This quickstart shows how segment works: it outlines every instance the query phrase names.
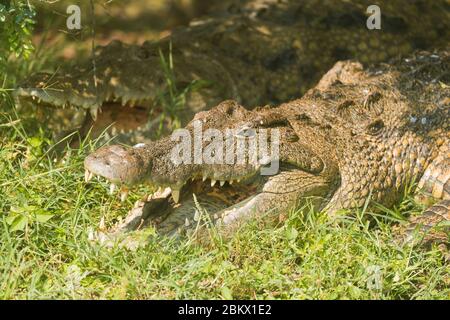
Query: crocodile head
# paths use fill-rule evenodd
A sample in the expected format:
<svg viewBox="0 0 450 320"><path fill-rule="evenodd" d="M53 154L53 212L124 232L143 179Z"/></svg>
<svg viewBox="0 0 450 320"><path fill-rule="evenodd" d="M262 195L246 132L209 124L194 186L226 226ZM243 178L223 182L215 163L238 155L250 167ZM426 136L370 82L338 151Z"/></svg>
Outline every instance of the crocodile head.
<svg viewBox="0 0 450 320"><path fill-rule="evenodd" d="M166 111L174 113L184 123L192 118L193 114L204 109L208 105L215 105L221 101L218 97L227 96L233 97L226 84L220 87L205 84L223 81L223 76L214 61L206 60L199 64L198 60L202 58L187 50L181 51L171 47L168 39L156 43L146 42L141 45L130 45L115 40L107 45L96 47L93 58L85 62L79 61L71 67L64 67L54 73L40 72L32 75L17 87L14 94L20 104L55 108L59 110L71 108L81 113L88 111L91 116L88 122L85 122L83 130L88 131L95 121L94 131L90 136L97 137L113 123L111 134L130 132L148 126L160 124L157 115ZM186 101L184 105L175 110L164 110L164 101L168 101L169 94L176 94L185 90L183 97ZM67 123L61 123L61 115L51 125L55 132L67 131L83 124L79 123L71 128ZM65 127L58 129L58 124ZM84 136L88 132L81 132Z"/></svg>
<svg viewBox="0 0 450 320"><path fill-rule="evenodd" d="M111 182L113 191L118 184L124 196L135 184L146 183L165 188L167 198L158 200L158 205L151 201L144 205L148 207L138 218L142 219L152 217L158 221L164 220L157 226L162 232L169 233L183 226L192 225L199 204L207 209L209 218L217 223L234 227L236 222L263 212L276 211L290 207L301 197L324 197L328 190L331 166L325 167L324 163L329 155L322 159L308 143L296 136L285 116L271 108L263 108L253 111L249 111L233 101L227 101L210 110L199 113L184 129L176 131L170 136L148 144L139 144L131 148L115 145L102 147L85 159L86 179L90 180L92 176L97 175L105 178Z"/></svg>

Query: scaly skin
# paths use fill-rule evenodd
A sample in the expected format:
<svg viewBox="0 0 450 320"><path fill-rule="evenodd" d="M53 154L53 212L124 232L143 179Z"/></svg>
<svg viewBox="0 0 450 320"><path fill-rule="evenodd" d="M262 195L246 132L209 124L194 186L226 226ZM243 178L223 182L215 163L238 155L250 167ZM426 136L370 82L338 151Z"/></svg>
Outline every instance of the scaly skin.
<svg viewBox="0 0 450 320"><path fill-rule="evenodd" d="M128 188L140 183L148 183L171 188L150 197L148 202L137 203L124 225L118 226L117 231L134 229L144 220L155 223L162 233L172 233L179 229L190 229L199 218L192 200L192 193L196 194L199 203L206 205L211 220L225 231L234 230L242 221L267 214L271 216L301 204L310 199L317 209L327 210L331 214L341 209L361 208L369 200L390 208L400 200L407 187L418 183L416 193L430 205L439 202L408 228L412 231L414 225L427 225L450 219L448 204L450 197L450 91L449 87L450 57L448 50L431 53L419 52L392 65L383 65L366 70L357 62L339 62L326 74L315 88L310 90L300 99L272 108L267 107L249 111L234 101L227 101L208 111L198 113L186 127L191 133L198 120L203 124L203 130L214 128L223 131L229 127L244 133L251 129L275 128L280 130L279 157L272 157L271 161L280 159L280 171L271 177L259 175L260 165L247 162L241 165L213 164L175 164L172 160L172 151L178 142L169 137L147 144L138 145L130 149L118 145L103 147L86 158L87 181L95 174ZM209 186L209 181L229 181L222 188ZM171 192L175 201L168 199Z"/></svg>
<svg viewBox="0 0 450 320"><path fill-rule="evenodd" d="M194 21L190 27L175 30L171 36L156 42L147 42L142 45L129 45L115 41L104 47L98 47L96 51L96 68L97 86L94 85L92 61L55 74L41 73L33 76L17 90L16 94L24 102L31 101L31 97L43 104L57 107L68 106L88 109L94 118L101 117L94 126L93 137L98 136L110 123L117 123L110 133L116 134L122 131L136 130L130 135L123 134L121 142L131 143L140 142L150 137L156 121L149 115L159 94L167 91L166 77L161 67L159 48L168 56L168 44L172 42L175 77L179 90L195 79L209 80L210 85L188 94L185 109L179 112L183 124L187 123L196 112L209 109L225 99L233 99L249 108L270 103L276 104L297 98L316 84L320 77L339 60L354 58L366 65L383 61L421 49L446 45L450 30L448 4L446 0L424 1L377 1L382 11L382 30L370 30L366 28L366 10L372 1L327 1L323 0L293 1L258 0L238 1L229 0L215 6L215 10L202 20ZM82 125L81 135L85 135L94 122L88 117L83 124L74 122L73 126ZM134 112L135 116L123 116ZM121 104L128 106L121 110ZM156 107L155 113L162 112Z"/></svg>

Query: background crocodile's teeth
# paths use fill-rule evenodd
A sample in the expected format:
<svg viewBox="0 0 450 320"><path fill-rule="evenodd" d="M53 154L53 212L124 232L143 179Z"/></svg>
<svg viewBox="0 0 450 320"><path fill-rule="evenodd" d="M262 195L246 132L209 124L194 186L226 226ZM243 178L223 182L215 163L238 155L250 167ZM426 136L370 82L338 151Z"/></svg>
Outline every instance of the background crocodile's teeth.
<svg viewBox="0 0 450 320"><path fill-rule="evenodd" d="M180 190L172 190L172 197L174 202L177 203L179 202L180 196Z"/></svg>
<svg viewBox="0 0 450 320"><path fill-rule="evenodd" d="M111 195L113 194L116 188L116 185L112 183L111 183L109 191Z"/></svg>
<svg viewBox="0 0 450 320"><path fill-rule="evenodd" d="M188 218L186 218L185 221L185 225L187 228L190 224L190 222Z"/></svg>
<svg viewBox="0 0 450 320"><path fill-rule="evenodd" d="M95 121L97 119L98 111L98 107L91 107L90 109L90 113L93 120Z"/></svg>
<svg viewBox="0 0 450 320"><path fill-rule="evenodd" d="M225 183L225 181L221 180L220 182L220 186L223 186Z"/></svg>
<svg viewBox="0 0 450 320"><path fill-rule="evenodd" d="M88 170L86 170L85 173L85 181L86 183L90 181L93 178L94 174Z"/></svg>
<svg viewBox="0 0 450 320"><path fill-rule="evenodd" d="M241 182L241 179L238 179L236 180L238 184L239 183Z"/></svg>
<svg viewBox="0 0 450 320"><path fill-rule="evenodd" d="M230 179L229 184L232 185L234 181L232 179L231 181Z"/></svg>
<svg viewBox="0 0 450 320"><path fill-rule="evenodd" d="M203 176L202 180L204 183L207 179L207 176L205 176L207 175Z"/></svg>
<svg viewBox="0 0 450 320"><path fill-rule="evenodd" d="M217 213L216 214L215 213L213 217L215 220L219 219L219 217Z"/></svg>
<svg viewBox="0 0 450 320"><path fill-rule="evenodd" d="M194 216L194 221L198 222L200 219L200 212L197 210L196 209Z"/></svg>
<svg viewBox="0 0 450 320"><path fill-rule="evenodd" d="M211 187L212 187L216 184L216 180L212 179L211 182Z"/></svg>
<svg viewBox="0 0 450 320"><path fill-rule="evenodd" d="M126 190L122 190L120 194L121 203L122 202L123 202L127 199L129 191L125 189Z"/></svg>

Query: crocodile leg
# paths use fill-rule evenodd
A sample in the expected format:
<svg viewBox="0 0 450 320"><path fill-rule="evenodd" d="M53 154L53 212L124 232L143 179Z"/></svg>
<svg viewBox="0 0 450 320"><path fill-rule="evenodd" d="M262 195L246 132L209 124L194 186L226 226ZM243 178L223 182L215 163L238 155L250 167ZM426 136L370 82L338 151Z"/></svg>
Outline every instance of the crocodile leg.
<svg viewBox="0 0 450 320"><path fill-rule="evenodd" d="M219 213L219 218L216 223L220 231L224 234L228 235L233 233L243 223L253 218L262 218L267 221L278 221L279 213L284 212L292 208L310 203L319 209L328 191L331 187L326 177L321 176L299 171L292 172L285 172L272 178L265 184L262 192L253 197L249 198L234 206L228 208ZM281 189L285 189L286 191L279 190L282 185Z"/></svg>
<svg viewBox="0 0 450 320"><path fill-rule="evenodd" d="M424 211L422 215L410 219L408 224L404 227L405 239L408 242L414 241L416 233L418 233L420 239L424 243L428 244L433 242L442 243L447 243L450 233L450 200L442 200Z"/></svg>
<svg viewBox="0 0 450 320"><path fill-rule="evenodd" d="M413 242L416 238L423 243L428 244L435 242L440 243L448 243L450 232L450 169L449 146L443 144L440 149L439 155L428 167L418 185L419 192L416 198L419 201L428 204L435 202L419 216L410 218L409 223L401 229L404 233L403 238L408 242Z"/></svg>

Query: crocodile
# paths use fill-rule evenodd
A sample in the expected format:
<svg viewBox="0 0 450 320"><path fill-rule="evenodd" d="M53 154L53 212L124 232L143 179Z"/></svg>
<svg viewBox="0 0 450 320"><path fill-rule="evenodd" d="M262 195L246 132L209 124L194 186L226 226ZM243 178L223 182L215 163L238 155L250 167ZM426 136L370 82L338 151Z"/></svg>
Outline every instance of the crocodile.
<svg viewBox="0 0 450 320"><path fill-rule="evenodd" d="M208 109L227 99L233 99L250 109L259 105L284 103L297 98L314 86L323 74L339 60L356 59L366 65L385 61L418 49L436 48L447 44L450 31L448 1L376 1L382 12L381 29L369 30L366 26L370 1L334 1L316 0L294 1L254 0L238 1L226 0L212 6L208 15L174 31L166 38L137 45L113 41L109 45L97 47L94 54L95 68L92 61L76 62L74 66L54 72L40 72L29 77L15 92L21 103L41 106L64 107L70 106L81 109L71 121L63 121L58 115L54 125L56 132L79 127L82 136L87 135L93 125L91 136L96 137L109 127L108 134L119 135L116 141L131 144L149 140L163 110L158 99L166 94L175 82L177 89L188 88L193 81L204 80L202 86L187 92L184 108L175 111L184 126L197 112ZM167 72L161 66L161 50L166 57L170 55L174 67L173 76L168 82Z"/></svg>
<svg viewBox="0 0 450 320"><path fill-rule="evenodd" d="M223 154L224 146L234 146L236 151L246 145L238 144L240 139L250 144L262 130L277 130L278 135L267 135L278 151L259 154L251 153L240 163L233 154L230 161L200 161L179 161L174 156L180 152L180 141L175 134L150 143L128 147L121 145L104 146L85 158L86 182L96 175L105 178L114 186L119 186L123 196L136 185L148 183L163 189L136 203L126 220L109 231L114 235L152 224L161 234L172 235L195 231L198 225L213 224L225 234L230 234L245 221L262 218L276 221L285 210L307 204L334 215L360 208L392 207L400 201L406 189L413 186L418 200L429 208L421 215L410 219L410 223L400 228L409 238L414 237L415 230L435 230L424 233L438 239L448 242L450 210L450 51L446 49L431 52L421 51L390 64L382 64L365 68L360 62L349 60L339 62L311 89L301 98L275 107L266 106L248 110L234 100L226 100L210 110L198 113L184 129L194 138L212 128L224 134L201 140L199 146L185 149L193 156L197 150L203 150L203 155ZM268 175L260 173L278 162L278 170ZM447 228L433 229L444 222ZM222 144L213 143L217 138ZM232 135L225 134L229 128Z"/></svg>

